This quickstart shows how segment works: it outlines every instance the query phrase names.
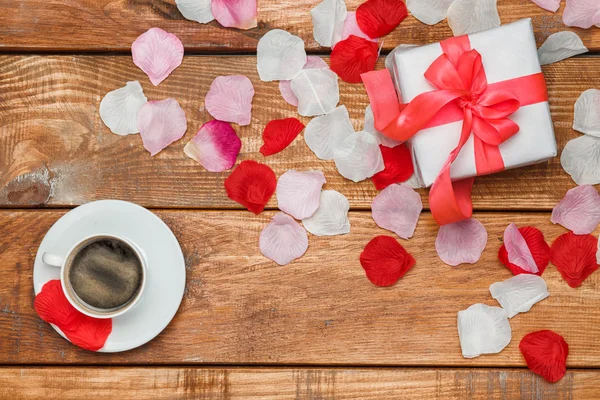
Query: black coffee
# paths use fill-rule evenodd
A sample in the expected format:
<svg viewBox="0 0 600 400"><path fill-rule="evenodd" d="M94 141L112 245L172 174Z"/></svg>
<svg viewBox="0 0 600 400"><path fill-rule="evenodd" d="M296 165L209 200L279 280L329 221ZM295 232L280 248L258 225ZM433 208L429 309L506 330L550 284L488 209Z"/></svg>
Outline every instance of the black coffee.
<svg viewBox="0 0 600 400"><path fill-rule="evenodd" d="M129 302L139 291L142 281L142 266L134 250L124 242L109 238L102 238L87 245L78 251L72 262L69 271L69 279L73 290L81 300L91 306L102 309L111 309L119 307Z"/></svg>

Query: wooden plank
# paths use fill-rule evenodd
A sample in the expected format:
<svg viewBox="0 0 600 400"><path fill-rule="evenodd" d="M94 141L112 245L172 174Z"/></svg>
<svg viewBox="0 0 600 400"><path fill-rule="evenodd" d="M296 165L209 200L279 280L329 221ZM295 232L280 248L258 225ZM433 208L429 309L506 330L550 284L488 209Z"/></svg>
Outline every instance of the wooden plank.
<svg viewBox="0 0 600 400"><path fill-rule="evenodd" d="M137 36L152 27L157 26L176 34L183 42L187 51L222 52L240 51L251 52L255 50L259 39L269 30L276 28L284 29L303 38L309 51L329 52L329 49L322 49L313 39L310 11L321 0L258 0L258 28L246 31L221 27L216 21L203 25L184 19L175 5L175 0L130 0L126 1L100 0L82 2L77 0L22 0L18 1L7 1L0 3L0 50L11 51L130 51L130 46ZM568 29L562 22L562 11L565 5L555 14L543 10L528 0L500 0L497 4L502 23L506 23L525 18L532 18L538 43L542 43L551 33ZM447 24L443 22L432 27L424 24L409 16L394 32L385 38L384 51L390 50L400 43L422 44L440 41L453 35ZM600 29L575 29L586 46L595 52L600 48ZM346 0L348 10L355 10L364 0Z"/></svg>
<svg viewBox="0 0 600 400"><path fill-rule="evenodd" d="M359 399L363 400L398 399L448 400L455 399L489 400L496 399L524 399L585 400L596 400L600 387L600 372L592 370L569 370L564 378L556 384L550 384L525 369L358 369L254 368L77 368L0 368L0 397L16 400L41 399L78 400L84 398L134 400L146 398L175 400L179 399L276 400Z"/></svg>
<svg viewBox="0 0 600 400"><path fill-rule="evenodd" d="M182 245L187 263L186 293L177 315L167 329L152 342L136 350L110 355L97 355L72 346L38 318L33 309L32 267L37 247L46 231L62 215L63 211L5 211L0 211L0 275L3 279L0 289L0 364L220 364L287 364L417 366L524 366L518 347L521 338L532 330L551 329L564 336L570 347L568 362L569 367L600 367L600 347L595 345L600 334L600 273L593 274L577 289L569 288L552 265L544 273L551 295L528 312L511 318L513 340L502 353L470 359L461 356L456 324L456 312L478 302L496 305L488 290L489 284L510 278L511 274L496 258L505 226L512 221L521 226L530 224L542 230L550 244L564 229L549 222L549 213L478 213L477 217L487 228L490 240L481 260L476 265L451 268L441 263L433 249L437 228L429 213L422 216L413 239L401 242L416 258L417 264L398 284L389 288L376 287L367 280L358 260L360 252L373 236L390 233L376 227L369 212L351 212L352 234L328 238L310 237L308 251L303 258L285 267L278 266L263 257L258 250L259 234L274 212L254 216L247 212L162 211L157 213L173 230Z"/></svg>
<svg viewBox="0 0 600 400"><path fill-rule="evenodd" d="M348 197L353 208L368 208L377 192L370 180L357 184L340 177L333 162L319 161L300 138L280 154L265 158L259 153L262 131L268 120L298 116L296 109L283 101L276 82L265 83L258 79L254 56L222 57L189 56L185 58L182 66L158 87L153 87L143 73L125 56L98 57L80 56L5 56L0 58L0 205L21 207L30 205L71 206L97 199L110 198L129 200L152 207L239 208L224 194L223 181L229 173L210 173L183 154L183 147L210 117L206 111L198 111L215 76L239 73L246 74L255 84L256 93L253 104L253 118L250 126L236 128L243 142L240 160L253 159L269 164L278 175L290 169L322 169L328 181L326 188L339 190ZM97 109L102 96L132 80L140 80L149 99L177 98L185 111L190 125L186 136L153 158L143 149L139 135L124 137L112 134L101 122ZM551 209L574 183L562 169L557 156L550 162L479 178L472 194L476 209ZM596 78L600 72L600 58L590 57L567 60L544 68L550 92L550 100L559 148L579 134L572 130L573 106L580 93L597 84ZM364 114L368 101L363 86L341 83L341 103L348 107L356 130L362 129ZM268 206L276 207L273 199Z"/></svg>

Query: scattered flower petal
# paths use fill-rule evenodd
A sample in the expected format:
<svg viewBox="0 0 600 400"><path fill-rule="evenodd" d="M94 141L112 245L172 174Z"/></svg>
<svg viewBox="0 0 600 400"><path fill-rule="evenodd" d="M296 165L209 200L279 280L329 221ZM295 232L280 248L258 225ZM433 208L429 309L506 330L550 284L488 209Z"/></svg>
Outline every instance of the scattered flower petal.
<svg viewBox="0 0 600 400"><path fill-rule="evenodd" d="M569 190L561 201L554 207L551 217L551 221L555 224L559 224L572 231L577 235L589 234L593 232L600 223L600 195L594 187L589 185L582 185Z"/></svg>
<svg viewBox="0 0 600 400"><path fill-rule="evenodd" d="M562 0L532 0L535 4L544 9L548 11L555 12L560 8L560 4Z"/></svg>
<svg viewBox="0 0 600 400"><path fill-rule="evenodd" d="M98 319L92 318L83 314L74 308L69 302L64 294L61 285L60 280L51 280L44 284L41 291L35 298L34 303L34 307L41 319L58 327L72 343L87 350L94 351L101 349L112 331L112 319Z"/></svg>
<svg viewBox="0 0 600 400"><path fill-rule="evenodd" d="M207 23L215 19L214 18L211 8L211 4L212 0L176 0L177 7L181 13L186 19L199 22L200 23Z"/></svg>
<svg viewBox="0 0 600 400"><path fill-rule="evenodd" d="M541 376L547 381L551 383L558 382L566 373L566 362L569 352L569 346L561 335L549 330L542 330L526 334L519 344L519 348L524 357L528 367L533 372Z"/></svg>
<svg viewBox="0 0 600 400"><path fill-rule="evenodd" d="M205 108L214 118L223 121L236 123L241 126L250 124L251 120L252 100L255 93L252 83L246 76L240 75L234 75L232 76L220 76L214 79L208 92L205 99Z"/></svg>
<svg viewBox="0 0 600 400"><path fill-rule="evenodd" d="M286 119L274 120L268 123L263 132L263 140L264 144L261 146L260 151L263 156L267 156L278 153L291 144L298 135L305 127L297 118L287 118Z"/></svg>
<svg viewBox="0 0 600 400"><path fill-rule="evenodd" d="M321 68L319 69L305 69L291 81L291 88L298 101L298 113L303 116L313 116L326 114L334 110L339 101L339 93L338 80L336 74L329 69Z"/></svg>
<svg viewBox="0 0 600 400"><path fill-rule="evenodd" d="M408 180L403 183L405 185L414 188L412 189L417 189L425 187L419 182L417 175L414 172L413 174Z"/></svg>
<svg viewBox="0 0 600 400"><path fill-rule="evenodd" d="M312 216L319 207L321 190L326 181L324 174L320 171L315 170L311 171L301 171L290 170L281 175L277 184L276 193L279 209L299 220Z"/></svg>
<svg viewBox="0 0 600 400"><path fill-rule="evenodd" d="M372 216L378 226L396 233L400 237L404 239L410 239L413 235L423 207L420 195L408 186L394 184L387 187L376 196L372 203Z"/></svg>
<svg viewBox="0 0 600 400"><path fill-rule="evenodd" d="M520 313L528 312L533 305L548 297L549 293L544 279L536 275L526 274L520 274L501 282L497 282L492 284L489 289L493 298L496 299L507 313L509 319Z"/></svg>
<svg viewBox="0 0 600 400"><path fill-rule="evenodd" d="M560 160L563 168L572 178L578 185L594 185L600 183L600 137L596 137L588 135L583 135L568 142L563 150Z"/></svg>
<svg viewBox="0 0 600 400"><path fill-rule="evenodd" d="M137 123L144 147L154 156L169 145L183 137L187 129L187 122L185 113L178 103L175 99L170 98L160 101L149 101L142 106L138 114Z"/></svg>
<svg viewBox="0 0 600 400"><path fill-rule="evenodd" d="M211 7L213 16L222 26L241 29L245 30L257 27L257 0L211 0Z"/></svg>
<svg viewBox="0 0 600 400"><path fill-rule="evenodd" d="M325 47L331 47L336 43L341 40L342 32L347 14L346 4L344 0L324 0L312 9L310 13L313 21L313 34L316 42Z"/></svg>
<svg viewBox="0 0 600 400"><path fill-rule="evenodd" d="M527 242L515 224L511 222L505 230L503 239L506 250L509 263L516 265L525 271L534 274L539 272L536 261L534 259Z"/></svg>
<svg viewBox="0 0 600 400"><path fill-rule="evenodd" d="M106 94L102 100L99 107L99 114L104 124L115 134L124 135L138 133L137 122L137 116L140 109L147 101L142 88L138 81L127 82L126 86L112 91Z"/></svg>
<svg viewBox="0 0 600 400"><path fill-rule="evenodd" d="M264 256L280 265L287 265L292 261L301 257L306 251L308 247L308 237L305 229L291 217L280 211L273 217L271 222L265 227L261 233L259 241L259 247L261 252Z"/></svg>
<svg viewBox="0 0 600 400"><path fill-rule="evenodd" d="M289 104L296 107L298 106L298 100L291 88L291 80L283 80L279 82L279 88L283 98ZM308 56L307 61L303 68L304 69L312 69L329 68L328 64L318 56Z"/></svg>
<svg viewBox="0 0 600 400"><path fill-rule="evenodd" d="M370 104L365 111L365 117L364 128L363 130L373 135L381 145L391 148L395 147L401 144L402 142L391 139L384 135L375 128L374 123L374 115ZM411 165L412 163L412 157L411 159Z"/></svg>
<svg viewBox="0 0 600 400"><path fill-rule="evenodd" d="M558 62L576 55L588 52L588 50L575 32L569 31L560 31L549 36L539 49L538 53L541 65L546 65Z"/></svg>
<svg viewBox="0 0 600 400"><path fill-rule="evenodd" d="M403 247L397 240L389 236L377 236L368 243L360 256L360 262L365 272L368 279L375 285L384 287L393 285L401 278L415 265L416 261Z"/></svg>
<svg viewBox="0 0 600 400"><path fill-rule="evenodd" d="M550 259L550 247L545 241L543 233L539 229L529 226L518 228L518 230L524 239L537 267L537 272L533 273L536 275L541 276L549 263ZM509 262L508 252L504 243L499 249L498 258L514 275L523 274L532 274L531 270L526 270L515 264Z"/></svg>
<svg viewBox="0 0 600 400"><path fill-rule="evenodd" d="M488 236L484 226L477 219L472 218L454 223L441 226L438 232L435 244L436 250L439 257L445 264L452 266L457 266L464 263L473 264L479 260L488 240Z"/></svg>
<svg viewBox="0 0 600 400"><path fill-rule="evenodd" d="M402 144L392 148L391 148L380 145L380 148L384 162L385 168L384 170L376 174L371 178L375 185L376 189L380 190L384 189L390 185L396 183L401 183L406 181L414 174L414 169L411 154L406 144Z"/></svg>
<svg viewBox="0 0 600 400"><path fill-rule="evenodd" d="M332 51L330 60L331 68L343 81L350 83L358 83L362 82L360 74L374 70L379 54L377 44L368 40L352 35L348 38L339 42Z"/></svg>
<svg viewBox="0 0 600 400"><path fill-rule="evenodd" d="M369 133L362 131L347 136L333 152L335 164L340 174L346 178L355 182L359 182L363 180L371 177L377 173L384 170L385 166L379 145L376 139Z"/></svg>
<svg viewBox="0 0 600 400"><path fill-rule="evenodd" d="M356 16L357 22L361 30L371 38L379 38L385 36L393 31L408 15L406 6L403 1L395 0L367 0L359 6L356 12Z"/></svg>
<svg viewBox="0 0 600 400"><path fill-rule="evenodd" d="M457 320L459 336L463 358L474 358L484 354L495 354L500 352L510 343L512 334L506 311L498 307L492 307L479 303L471 306L465 310L459 311Z"/></svg>
<svg viewBox="0 0 600 400"><path fill-rule="evenodd" d="M415 18L424 23L430 25L434 25L440 22L446 18L449 7L454 0L407 0L406 3L408 9Z"/></svg>
<svg viewBox="0 0 600 400"><path fill-rule="evenodd" d="M303 40L300 38L280 29L273 29L265 34L259 41L257 48L257 70L262 81L290 80L298 75L306 63L307 59Z"/></svg>
<svg viewBox="0 0 600 400"><path fill-rule="evenodd" d="M448 23L453 32L454 36L458 36L470 34L500 26L500 20L497 8L497 0L454 0L450 6L447 13Z"/></svg>
<svg viewBox="0 0 600 400"><path fill-rule="evenodd" d="M325 115L314 118L307 124L304 137L306 143L319 159L326 160L332 160L334 156L334 149L338 148L347 137L355 133L347 109L343 104L329 113Z"/></svg>
<svg viewBox="0 0 600 400"><path fill-rule="evenodd" d="M167 32L159 28L151 28L146 32L139 36L132 44L132 55L134 64L147 74L153 85L157 86L173 72L182 62L184 51L183 43L173 34Z"/></svg>
<svg viewBox="0 0 600 400"><path fill-rule="evenodd" d="M586 29L596 25L600 24L600 3L596 0L566 0L566 6L563 15L563 21L567 26L578 27Z"/></svg>
<svg viewBox="0 0 600 400"><path fill-rule="evenodd" d="M379 40L370 38L367 34L362 31L358 25L356 18L356 11L348 11L343 27L342 34L340 41L347 39L351 35L353 35L371 41L376 42Z"/></svg>
<svg viewBox="0 0 600 400"><path fill-rule="evenodd" d="M207 170L213 172L220 172L232 168L236 161L241 148L241 141L234 130L229 123L217 120L212 120L202 125L198 132L190 142L183 148L186 155L199 163Z"/></svg>
<svg viewBox="0 0 600 400"><path fill-rule="evenodd" d="M239 203L255 214L260 214L274 193L276 188L277 180L276 176L270 167L252 160L246 160L239 164L225 181L225 188L230 199Z"/></svg>
<svg viewBox="0 0 600 400"><path fill-rule="evenodd" d="M348 212L350 207L348 200L344 195L334 190L323 190L320 195L319 209L310 217L303 219L302 222L306 230L312 234L318 236L330 236L346 234L350 232L350 224L348 216Z"/></svg>
<svg viewBox="0 0 600 400"><path fill-rule="evenodd" d="M600 264L600 239L598 242L598 249L596 255L596 259L598 264Z"/></svg>
<svg viewBox="0 0 600 400"><path fill-rule="evenodd" d="M574 120L573 129L585 134L597 137L600 137L600 90L594 89L589 89L582 93L575 104Z"/></svg>
<svg viewBox="0 0 600 400"><path fill-rule="evenodd" d="M598 264L596 258L596 254L598 246L598 239L591 235L577 235L572 232L568 232L558 237L551 246L551 260L561 274L564 280L573 288L580 286L583 281L591 274L598 269Z"/></svg>

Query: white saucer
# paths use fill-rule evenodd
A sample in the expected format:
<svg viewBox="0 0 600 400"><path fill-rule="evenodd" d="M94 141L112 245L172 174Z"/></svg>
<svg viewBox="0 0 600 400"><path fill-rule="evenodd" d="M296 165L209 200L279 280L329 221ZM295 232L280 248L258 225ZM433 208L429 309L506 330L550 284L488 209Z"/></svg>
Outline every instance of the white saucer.
<svg viewBox="0 0 600 400"><path fill-rule="evenodd" d="M124 315L113 318L112 331L100 352L118 352L133 349L146 343L158 335L170 322L176 313L182 300L185 287L185 266L183 254L177 239L167 225L153 213L143 207L127 202L115 200L102 200L83 205L72 210L59 219L47 233L39 247L35 261L33 275L34 288L37 295L48 280L59 279L60 269L42 263L42 254L46 252L63 255L76 243L87 236L99 233L113 234L127 238L137 244L146 254L148 263L147 282L143 296L135 307ZM56 331L65 337L56 326L52 325Z"/></svg>

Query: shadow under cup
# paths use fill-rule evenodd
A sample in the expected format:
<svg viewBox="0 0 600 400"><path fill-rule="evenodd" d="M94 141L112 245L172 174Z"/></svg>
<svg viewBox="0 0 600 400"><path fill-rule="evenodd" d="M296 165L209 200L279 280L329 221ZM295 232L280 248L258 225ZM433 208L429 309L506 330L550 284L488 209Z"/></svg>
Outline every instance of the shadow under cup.
<svg viewBox="0 0 600 400"><path fill-rule="evenodd" d="M80 243L71 251L62 271L63 288L71 303L83 313L98 318L111 318L124 313L133 307L141 297L145 283L145 265L143 257L139 250L134 245L123 239L107 235L100 235L87 239Z"/></svg>

